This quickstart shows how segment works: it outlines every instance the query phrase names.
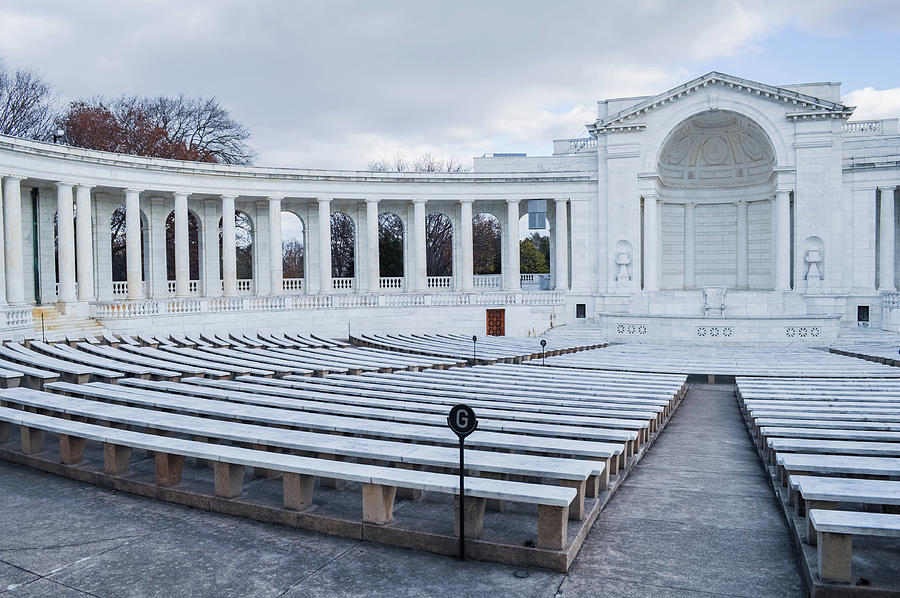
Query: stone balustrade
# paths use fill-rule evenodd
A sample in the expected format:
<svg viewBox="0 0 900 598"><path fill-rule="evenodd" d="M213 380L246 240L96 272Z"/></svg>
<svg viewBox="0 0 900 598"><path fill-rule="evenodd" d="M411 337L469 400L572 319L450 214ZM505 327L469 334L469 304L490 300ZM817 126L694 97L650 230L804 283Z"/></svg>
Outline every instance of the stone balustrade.
<svg viewBox="0 0 900 598"><path fill-rule="evenodd" d="M499 289L501 287L502 279L502 275L475 275L473 278L473 284L476 289L487 288L495 288Z"/></svg>
<svg viewBox="0 0 900 598"><path fill-rule="evenodd" d="M453 276L430 276L426 278L427 289L453 289Z"/></svg>
<svg viewBox="0 0 900 598"><path fill-rule="evenodd" d="M447 292L430 294L387 293L381 294L348 294L203 298L175 298L98 302L93 305L93 316L102 319L125 319L161 315L189 314L219 312L304 310L333 308L340 309L436 306L493 305L501 306L516 305L563 305L564 294L557 292L513 292L475 293ZM30 317L31 310L21 310Z"/></svg>

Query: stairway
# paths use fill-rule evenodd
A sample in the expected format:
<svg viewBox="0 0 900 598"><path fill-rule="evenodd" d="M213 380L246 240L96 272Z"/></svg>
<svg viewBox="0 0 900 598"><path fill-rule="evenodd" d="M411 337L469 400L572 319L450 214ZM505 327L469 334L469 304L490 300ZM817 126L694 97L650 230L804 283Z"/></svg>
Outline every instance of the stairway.
<svg viewBox="0 0 900 598"><path fill-rule="evenodd" d="M897 332L888 331L873 327L860 327L850 324L842 324L839 329L838 336L834 344L863 343L877 343L882 342L893 343L897 343L900 337Z"/></svg>
<svg viewBox="0 0 900 598"><path fill-rule="evenodd" d="M97 319L74 316L68 316L60 312L55 306L49 305L36 306L33 311L34 327L36 334L42 334L42 315L43 317L43 332L47 334L52 332L55 336L60 334L83 333L98 333L104 328Z"/></svg>

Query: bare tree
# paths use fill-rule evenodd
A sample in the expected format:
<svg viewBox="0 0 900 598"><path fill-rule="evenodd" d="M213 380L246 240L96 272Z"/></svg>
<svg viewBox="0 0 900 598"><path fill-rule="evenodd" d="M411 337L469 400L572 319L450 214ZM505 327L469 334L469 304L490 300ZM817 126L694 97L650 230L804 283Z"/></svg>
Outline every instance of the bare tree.
<svg viewBox="0 0 900 598"><path fill-rule="evenodd" d="M40 140L50 140L56 129L55 123L57 116L55 104L50 85L35 71L21 69L11 72L0 58L0 134Z"/></svg>
<svg viewBox="0 0 900 598"><path fill-rule="evenodd" d="M473 264L474 274L501 274L501 226L497 217L489 213L476 214L472 221L473 231Z"/></svg>
<svg viewBox="0 0 900 598"><path fill-rule="evenodd" d="M333 212L331 216L331 220L332 276L336 278L354 278L355 238L355 229L353 221L348 215L342 212Z"/></svg>
<svg viewBox="0 0 900 598"><path fill-rule="evenodd" d="M403 225L401 219L395 214L386 212L379 214L379 276L384 277L400 277L404 276L403 257Z"/></svg>
<svg viewBox="0 0 900 598"><path fill-rule="evenodd" d="M465 166L459 161L452 157L440 158L429 152L425 152L417 158L409 159L401 154L395 155L393 159L379 158L368 162L368 170L375 172L404 172L459 173L468 172L469 168Z"/></svg>
<svg viewBox="0 0 900 598"><path fill-rule="evenodd" d="M246 142L250 135L247 129L233 118L214 98L187 98L180 95L174 98L162 96L147 98L136 96L124 96L108 102L99 97L72 102L66 113L59 118L59 127L64 131L64 141L69 145L131 154L193 161L235 164L248 164L254 156Z"/></svg>
<svg viewBox="0 0 900 598"><path fill-rule="evenodd" d="M282 243L283 275L284 278L304 278L304 247L302 242L297 239L290 239Z"/></svg>
<svg viewBox="0 0 900 598"><path fill-rule="evenodd" d="M443 277L452 275L452 224L450 218L440 212L436 212L426 215L426 272L427 276Z"/></svg>

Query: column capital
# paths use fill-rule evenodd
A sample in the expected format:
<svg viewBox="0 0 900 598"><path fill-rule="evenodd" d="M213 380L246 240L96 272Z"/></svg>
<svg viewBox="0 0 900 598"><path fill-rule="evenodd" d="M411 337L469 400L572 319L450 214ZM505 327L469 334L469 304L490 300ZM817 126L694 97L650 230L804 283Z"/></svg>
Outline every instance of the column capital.
<svg viewBox="0 0 900 598"><path fill-rule="evenodd" d="M59 181L55 183L57 189L70 188L74 187L74 184L69 182Z"/></svg>
<svg viewBox="0 0 900 598"><path fill-rule="evenodd" d="M79 189L86 189L90 191L96 187L95 185L83 183L76 183L75 186Z"/></svg>
<svg viewBox="0 0 900 598"><path fill-rule="evenodd" d="M475 200L476 199L470 198L463 198L458 200L460 204L473 204Z"/></svg>
<svg viewBox="0 0 900 598"><path fill-rule="evenodd" d="M521 199L518 199L508 198L505 200L507 204L514 204L518 205L521 201Z"/></svg>
<svg viewBox="0 0 900 598"><path fill-rule="evenodd" d="M880 185L878 187L882 194L887 193L892 193L896 189L896 185L890 185L886 186Z"/></svg>
<svg viewBox="0 0 900 598"><path fill-rule="evenodd" d="M180 190L176 191L172 191L174 197L184 197L186 198L191 194L186 191Z"/></svg>
<svg viewBox="0 0 900 598"><path fill-rule="evenodd" d="M145 191L143 189L133 188L125 188L124 190L126 194L139 194Z"/></svg>
<svg viewBox="0 0 900 598"><path fill-rule="evenodd" d="M282 195L274 195L272 196L267 196L267 200L271 203L277 202L281 202L284 198L284 196Z"/></svg>
<svg viewBox="0 0 900 598"><path fill-rule="evenodd" d="M428 200L424 198L415 198L410 201L415 204L420 204L424 205Z"/></svg>
<svg viewBox="0 0 900 598"><path fill-rule="evenodd" d="M685 209L693 209L697 206L697 202L689 202L682 204Z"/></svg>
<svg viewBox="0 0 900 598"><path fill-rule="evenodd" d="M23 177L12 175L6 175L2 177L3 181L20 182L25 179Z"/></svg>
<svg viewBox="0 0 900 598"><path fill-rule="evenodd" d="M745 207L751 202L744 200L740 200L738 201L732 202L732 204L739 208L741 207Z"/></svg>
<svg viewBox="0 0 900 598"><path fill-rule="evenodd" d="M333 199L332 197L320 197L316 199L316 200L319 205L326 204L330 204Z"/></svg>
<svg viewBox="0 0 900 598"><path fill-rule="evenodd" d="M777 188L776 191L776 197L780 195L786 195L790 194L793 190L793 188L791 187L787 187L783 188Z"/></svg>
<svg viewBox="0 0 900 598"><path fill-rule="evenodd" d="M229 200L233 201L236 200L237 196L235 195L225 194L220 195L220 200Z"/></svg>
<svg viewBox="0 0 900 598"><path fill-rule="evenodd" d="M564 204L568 202L569 200L569 198L554 198L553 201L557 204Z"/></svg>
<svg viewBox="0 0 900 598"><path fill-rule="evenodd" d="M380 202L379 198L366 198L365 200L366 204L370 205L372 204L376 205Z"/></svg>

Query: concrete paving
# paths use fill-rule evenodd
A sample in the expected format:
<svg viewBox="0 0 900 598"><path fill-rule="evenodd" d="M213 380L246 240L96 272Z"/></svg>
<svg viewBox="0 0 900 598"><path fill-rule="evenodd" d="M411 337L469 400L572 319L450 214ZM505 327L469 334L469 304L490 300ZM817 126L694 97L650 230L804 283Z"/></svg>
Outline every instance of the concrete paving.
<svg viewBox="0 0 900 598"><path fill-rule="evenodd" d="M605 509L568 575L533 569L524 572L508 566L479 562L462 563L450 558L257 523L118 493L0 462L0 596L100 596L288 596L478 596L557 597L580 596L805 596L805 588L797 571L788 532L739 414L731 385L694 385L662 435Z"/></svg>

